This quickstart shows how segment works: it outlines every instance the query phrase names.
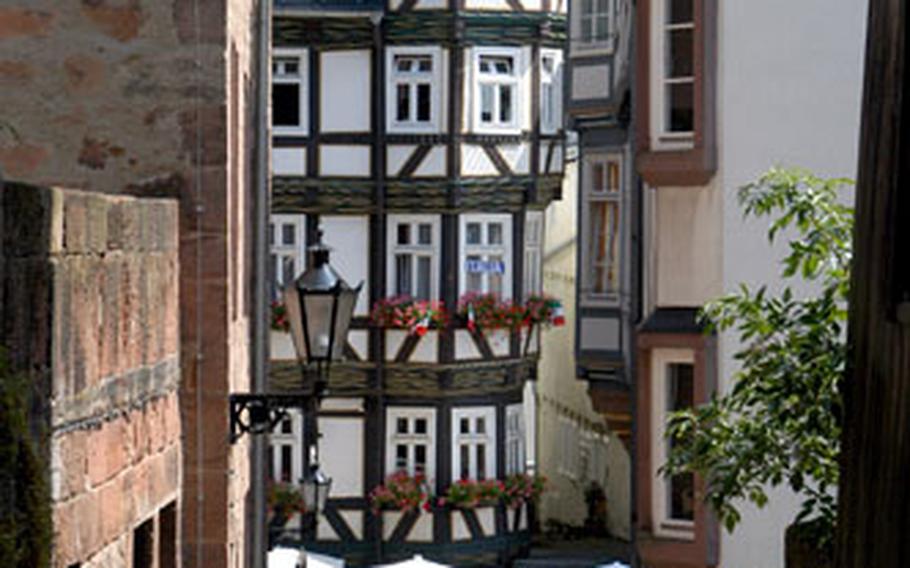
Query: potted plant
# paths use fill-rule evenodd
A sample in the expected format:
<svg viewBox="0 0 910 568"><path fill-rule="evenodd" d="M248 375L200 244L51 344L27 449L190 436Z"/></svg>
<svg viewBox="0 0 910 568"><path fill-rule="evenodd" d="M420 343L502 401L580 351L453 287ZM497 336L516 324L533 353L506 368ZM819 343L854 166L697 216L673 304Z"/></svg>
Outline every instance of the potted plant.
<svg viewBox="0 0 910 568"><path fill-rule="evenodd" d="M370 506L375 515L382 511L397 511L404 513L430 509L430 490L424 474L418 473L412 476L405 471L398 471L387 477L384 483L374 488L369 495Z"/></svg>
<svg viewBox="0 0 910 568"><path fill-rule="evenodd" d="M275 300L271 302L271 309L270 328L274 331L289 332L290 326L287 313L287 309L281 301Z"/></svg>
<svg viewBox="0 0 910 568"><path fill-rule="evenodd" d="M495 479L482 481L464 480L459 480L449 486L445 496L440 498L438 502L440 506L447 506L462 509L472 509L478 507L498 505L504 494L505 488L503 482Z"/></svg>
<svg viewBox="0 0 910 568"><path fill-rule="evenodd" d="M391 298L381 299L376 302L371 310L370 319L373 324L380 327L408 330L411 333L422 337L430 327L444 327L447 322L447 314L443 302L416 300L408 296L397 296Z"/></svg>
<svg viewBox="0 0 910 568"><path fill-rule="evenodd" d="M503 500L507 507L512 508L517 508L526 503L537 501L546 488L547 480L545 476L537 475L531 475L523 473L517 473L507 477L504 482L504 489Z"/></svg>
<svg viewBox="0 0 910 568"><path fill-rule="evenodd" d="M466 320L468 329L472 331L483 329L519 329L524 323L525 316L523 307L506 300L501 300L498 295L490 293L479 293L469 292L460 299L458 307L458 314Z"/></svg>
<svg viewBox="0 0 910 568"><path fill-rule="evenodd" d="M555 326L559 327L565 325L565 319L564 310L561 301L549 295L542 294L540 295L533 295L529 297L525 304L525 317L524 322L526 326L536 325Z"/></svg>
<svg viewBox="0 0 910 568"><path fill-rule="evenodd" d="M272 524L279 526L283 526L290 518L294 514L307 512L302 492L297 486L287 483L274 483L269 486L267 499L269 510L272 515Z"/></svg>

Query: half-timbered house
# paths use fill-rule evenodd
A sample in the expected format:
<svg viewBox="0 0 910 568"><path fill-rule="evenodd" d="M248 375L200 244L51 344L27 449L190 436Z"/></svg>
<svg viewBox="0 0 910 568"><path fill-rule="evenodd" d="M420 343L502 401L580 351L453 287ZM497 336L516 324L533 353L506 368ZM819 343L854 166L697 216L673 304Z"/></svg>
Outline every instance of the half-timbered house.
<svg viewBox="0 0 910 568"><path fill-rule="evenodd" d="M560 195L563 168L562 71L566 24L565 0L276 0L273 22L272 256L276 289L304 270L306 247L319 237L333 249L331 262L350 283L365 281L346 348L347 362L333 366L319 416L292 415L271 437L270 466L274 479L298 480L311 457L305 454L318 420L320 467L334 479L328 506L314 527L303 527L300 541L307 549L343 556L355 566L417 553L459 565L500 565L529 545L529 507L482 506L458 509L432 501L428 512L373 511L368 494L395 470L427 476L431 492L440 497L458 479L497 479L524 471L532 449L527 443L534 415L525 384L536 376L540 327L496 328L479 326L457 308L465 294L491 294L518 303L540 292L543 209ZM384 324L369 316L377 302L400 296L442 303L450 316L425 330ZM277 330L272 339L271 391L292 390L300 377L289 338Z"/></svg>

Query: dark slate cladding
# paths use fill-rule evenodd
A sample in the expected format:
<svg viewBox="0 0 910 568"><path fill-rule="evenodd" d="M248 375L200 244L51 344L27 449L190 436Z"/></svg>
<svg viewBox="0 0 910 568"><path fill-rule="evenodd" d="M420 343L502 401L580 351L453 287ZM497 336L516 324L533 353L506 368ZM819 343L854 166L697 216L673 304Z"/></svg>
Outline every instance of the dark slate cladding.
<svg viewBox="0 0 910 568"><path fill-rule="evenodd" d="M459 15L464 22L464 42L469 45L526 45L538 38L542 46L561 48L565 46L567 27L566 16L549 13L510 13L506 16L499 13L465 13Z"/></svg>
<svg viewBox="0 0 910 568"><path fill-rule="evenodd" d="M544 47L562 48L566 37L566 21L564 16L551 14L498 14L456 13L432 11L427 13L386 14L383 19L384 39L387 44L428 44L450 45L457 41L463 46L480 45L516 46L527 45L538 39ZM330 18L277 16L273 21L273 42L276 47L302 47L311 45L326 48L372 47L373 24L368 16L358 17Z"/></svg>
<svg viewBox="0 0 910 568"><path fill-rule="evenodd" d="M561 198L561 175L547 175L535 179L531 176L517 176L490 178L467 178L456 181L440 179L417 180L413 179L388 179L385 183L386 207L393 211L419 213L423 212L456 213L480 210L487 212L517 212L526 206L545 207L550 201ZM364 214L373 212L376 206L373 193L374 181L363 178L309 178L293 176L274 176L272 213L333 213ZM532 198L531 188L536 183L536 197Z"/></svg>
<svg viewBox="0 0 910 568"><path fill-rule="evenodd" d="M374 182L368 179L358 178L309 178L289 176L273 176L272 213L321 213L342 212L352 214L372 212L374 197Z"/></svg>
<svg viewBox="0 0 910 568"><path fill-rule="evenodd" d="M373 43L373 25L368 17L322 18L275 17L273 21L273 43L275 47L297 47L314 46L340 48L372 47Z"/></svg>
<svg viewBox="0 0 910 568"><path fill-rule="evenodd" d="M384 38L387 44L418 44L431 43L445 45L453 43L457 34L456 17L453 12L444 12L432 11L427 13L416 12L399 14L388 14L385 18L384 23L385 33Z"/></svg>
<svg viewBox="0 0 910 568"><path fill-rule="evenodd" d="M706 329L699 317L700 308L657 308L645 321L639 328L639 333L703 333Z"/></svg>

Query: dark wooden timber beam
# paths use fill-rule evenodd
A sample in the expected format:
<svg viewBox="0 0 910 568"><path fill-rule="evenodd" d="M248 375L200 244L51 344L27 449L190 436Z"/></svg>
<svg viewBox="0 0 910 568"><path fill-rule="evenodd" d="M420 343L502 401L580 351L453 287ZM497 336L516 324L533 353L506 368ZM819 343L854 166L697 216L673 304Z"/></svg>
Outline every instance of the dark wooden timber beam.
<svg viewBox="0 0 910 568"><path fill-rule="evenodd" d="M870 0L857 192L846 379L844 385L845 407L839 500L836 564L839 568L896 568L910 565L910 358L910 292L908 273L910 194L910 93L905 65L907 44L907 4L900 0Z"/></svg>

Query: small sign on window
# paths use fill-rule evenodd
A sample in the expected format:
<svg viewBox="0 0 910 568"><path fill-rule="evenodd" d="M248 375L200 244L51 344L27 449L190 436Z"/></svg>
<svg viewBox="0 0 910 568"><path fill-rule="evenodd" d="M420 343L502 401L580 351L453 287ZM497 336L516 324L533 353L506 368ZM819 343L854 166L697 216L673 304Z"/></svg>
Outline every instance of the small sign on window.
<svg viewBox="0 0 910 568"><path fill-rule="evenodd" d="M492 273L503 274L505 271L505 266L503 261L488 261L472 259L466 260L466 269L468 273Z"/></svg>

